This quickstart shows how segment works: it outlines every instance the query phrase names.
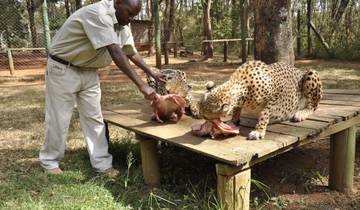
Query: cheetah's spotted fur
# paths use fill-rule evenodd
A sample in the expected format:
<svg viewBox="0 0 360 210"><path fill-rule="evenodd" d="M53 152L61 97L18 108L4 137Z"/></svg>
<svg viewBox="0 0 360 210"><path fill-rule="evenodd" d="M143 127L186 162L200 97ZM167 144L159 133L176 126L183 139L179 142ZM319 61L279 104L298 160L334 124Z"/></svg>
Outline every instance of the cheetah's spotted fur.
<svg viewBox="0 0 360 210"><path fill-rule="evenodd" d="M157 93L161 95L172 94L176 94L184 98L186 102L186 108L187 114L192 115L193 115L192 109L197 110L197 104L193 103L193 98L191 92L192 87L191 86L188 82L187 80L186 73L180 70L174 69L153 69L153 71L158 72L160 72L166 76L165 79L166 83L161 83L157 81L153 78L149 76L147 76L147 82Z"/></svg>
<svg viewBox="0 0 360 210"><path fill-rule="evenodd" d="M239 123L241 112L246 110L255 111L258 121L253 131L248 136L249 139L259 139L264 137L267 125L271 122L277 122L290 119L297 121L305 120L309 115L315 111L321 98L322 92L322 86L317 72L313 70L308 70L304 72L285 63L276 63L268 65L260 61L249 61L240 66L231 76L228 81L219 86L213 87L206 92L199 103L199 111L201 116L209 120L214 119L228 115L232 115L232 122Z"/></svg>

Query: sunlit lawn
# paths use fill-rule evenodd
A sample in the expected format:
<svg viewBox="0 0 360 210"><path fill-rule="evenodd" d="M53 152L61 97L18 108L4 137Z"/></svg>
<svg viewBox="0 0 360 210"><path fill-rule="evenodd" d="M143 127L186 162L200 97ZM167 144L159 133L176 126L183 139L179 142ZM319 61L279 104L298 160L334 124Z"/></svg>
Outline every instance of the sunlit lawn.
<svg viewBox="0 0 360 210"><path fill-rule="evenodd" d="M121 170L121 175L114 180L97 174L92 170L81 131L77 112L74 113L69 133L66 153L60 167L66 172L59 176L54 176L43 173L37 159L40 146L43 142L44 116L44 93L43 86L35 87L2 88L0 94L0 209L157 209L161 208L172 209L220 209L216 196L216 180L213 160L167 145L159 145L161 164L161 178L162 186L158 189L150 190L143 183L138 146L133 134L117 127L110 126L111 143L110 148L114 158L114 166ZM342 64L321 65L307 64L298 64L301 68L312 67L319 71L326 88L360 89L360 66L342 67ZM111 84L102 84L102 105L115 105L143 98L133 85L126 83L113 83ZM262 203L271 203L270 196L275 196L274 192L253 186L252 199L252 205L260 207ZM207 80L223 81L227 77L218 75L213 77L199 76L193 75L190 80L194 85L195 90L203 89ZM255 178L261 176L262 171L254 169ZM350 200L350 202L360 203L360 200ZM188 163L192 163L190 167Z"/></svg>

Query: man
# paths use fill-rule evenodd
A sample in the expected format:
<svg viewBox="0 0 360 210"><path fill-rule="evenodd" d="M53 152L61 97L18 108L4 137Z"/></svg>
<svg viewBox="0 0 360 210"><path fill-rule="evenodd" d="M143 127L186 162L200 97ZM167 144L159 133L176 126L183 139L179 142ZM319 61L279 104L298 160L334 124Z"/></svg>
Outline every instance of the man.
<svg viewBox="0 0 360 210"><path fill-rule="evenodd" d="M112 166L112 157L108 152L108 144L105 135L105 129L100 105L101 93L97 69L108 65L113 61L135 84L147 100L153 100L156 94L153 89L143 82L130 65L128 59L158 81L163 81L162 76L152 72L136 51L131 31L128 25L134 17L140 12L141 6L140 0L103 0L97 3L81 8L69 17L54 37L50 51L45 75L46 83L45 100L46 104L45 125L45 141L40 150L39 159L44 170L53 174L59 174L63 172L59 167L59 162L64 156L68 128L75 102L79 112L81 125L86 142L91 164L96 171L107 173L118 173Z"/></svg>

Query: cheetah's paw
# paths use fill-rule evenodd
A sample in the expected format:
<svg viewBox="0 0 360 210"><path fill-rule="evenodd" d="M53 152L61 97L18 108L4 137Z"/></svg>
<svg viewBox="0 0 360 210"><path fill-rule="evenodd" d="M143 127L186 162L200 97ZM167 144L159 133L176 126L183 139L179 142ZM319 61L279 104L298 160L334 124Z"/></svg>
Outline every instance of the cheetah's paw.
<svg viewBox="0 0 360 210"><path fill-rule="evenodd" d="M256 130L252 131L251 131L248 136L248 139L251 140L258 140L264 138L265 134L265 132L260 132Z"/></svg>
<svg viewBox="0 0 360 210"><path fill-rule="evenodd" d="M306 120L306 119L311 113L310 111L306 110L299 110L301 111L297 111L294 116L292 120L292 121L296 122L300 122Z"/></svg>

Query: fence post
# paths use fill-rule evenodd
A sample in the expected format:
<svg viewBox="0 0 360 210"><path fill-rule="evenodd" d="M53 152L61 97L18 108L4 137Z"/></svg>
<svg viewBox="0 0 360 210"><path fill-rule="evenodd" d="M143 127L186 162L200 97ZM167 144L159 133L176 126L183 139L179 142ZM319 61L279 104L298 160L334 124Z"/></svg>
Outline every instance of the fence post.
<svg viewBox="0 0 360 210"><path fill-rule="evenodd" d="M44 32L44 36L46 43L45 41L46 46L45 46L47 53L50 48L51 42L50 31L49 26L48 13L47 0L44 0L42 6L43 23Z"/></svg>
<svg viewBox="0 0 360 210"><path fill-rule="evenodd" d="M225 41L224 44L224 62L227 62L228 56L228 41Z"/></svg>
<svg viewBox="0 0 360 210"><path fill-rule="evenodd" d="M161 67L161 33L160 22L159 9L158 0L154 0L153 3L153 12L155 27L155 39L156 57L156 67L160 69Z"/></svg>
<svg viewBox="0 0 360 210"><path fill-rule="evenodd" d="M178 57L177 56L177 41L175 41L174 46L174 58Z"/></svg>
<svg viewBox="0 0 360 210"><path fill-rule="evenodd" d="M14 66L13 59L11 51L11 49L7 49L9 64L10 70L10 74L13 76L15 72L13 71L15 71Z"/></svg>
<svg viewBox="0 0 360 210"><path fill-rule="evenodd" d="M297 12L297 56L300 57L301 55L301 37L302 39L301 34L301 18L300 16L301 14L299 9Z"/></svg>

